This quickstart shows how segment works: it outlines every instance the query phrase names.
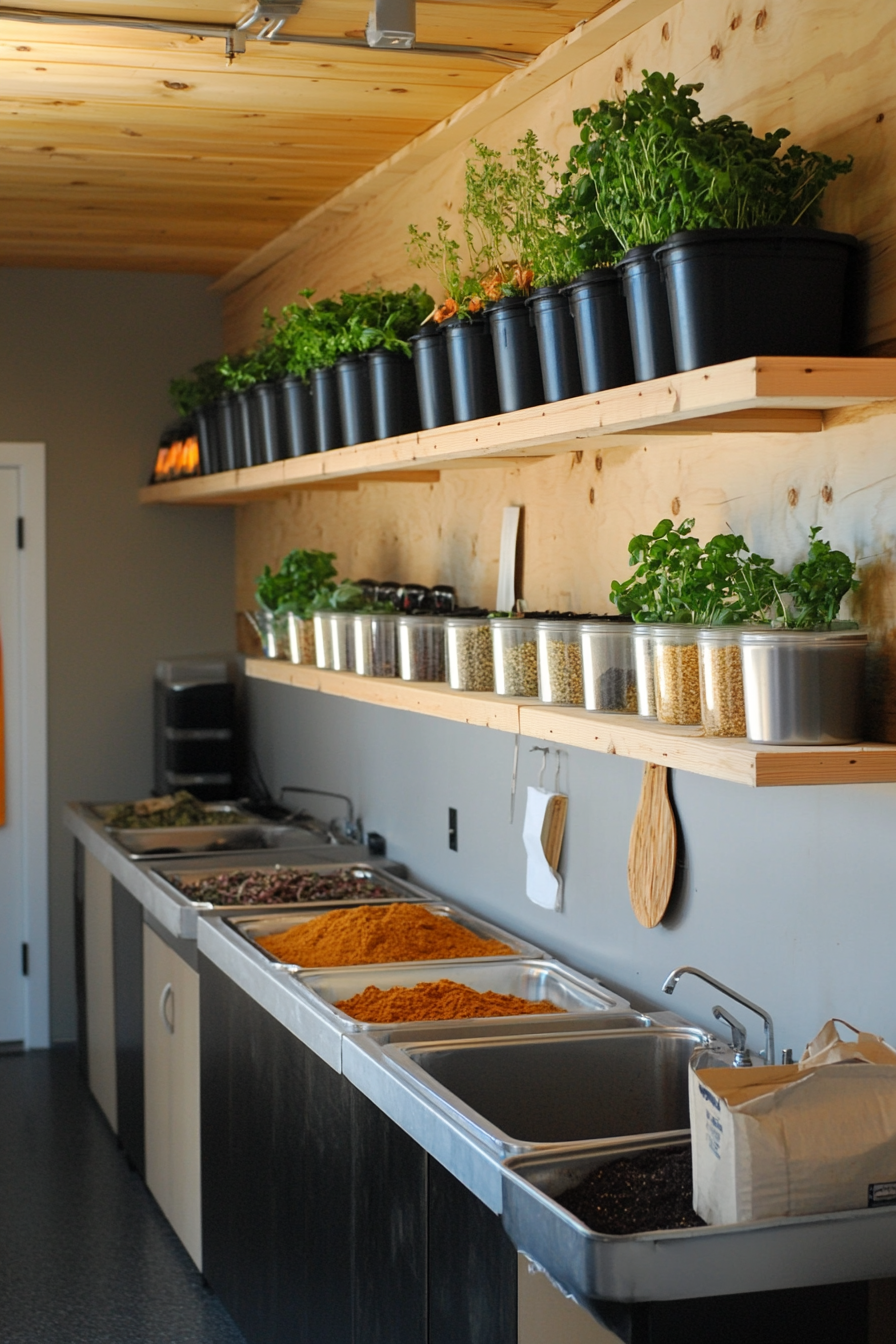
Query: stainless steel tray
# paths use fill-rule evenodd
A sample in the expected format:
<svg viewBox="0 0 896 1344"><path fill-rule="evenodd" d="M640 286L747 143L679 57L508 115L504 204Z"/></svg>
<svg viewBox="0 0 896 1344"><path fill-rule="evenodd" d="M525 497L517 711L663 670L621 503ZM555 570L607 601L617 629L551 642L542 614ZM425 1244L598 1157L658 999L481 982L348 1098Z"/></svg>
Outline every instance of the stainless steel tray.
<svg viewBox="0 0 896 1344"><path fill-rule="evenodd" d="M594 1232L553 1198L577 1183L597 1167L616 1158L690 1141L670 1137L662 1139L631 1139L612 1145L574 1144L558 1150L508 1158L503 1165L503 1224L513 1243L599 1319L613 1323L601 1303L673 1300L800 1287L896 1275L896 1206L701 1228L614 1236Z"/></svg>
<svg viewBox="0 0 896 1344"><path fill-rule="evenodd" d="M411 895L396 880L403 865L390 865L389 860L383 860L383 867L357 861L325 862L303 862L300 856L294 856L287 862L276 862L266 853L260 860L257 853L252 862L208 865L198 862L188 865L167 864L152 867L153 876L165 892L181 902L186 901L195 909L257 916L259 912L293 913L285 928L295 921L294 913L309 911L316 915L323 910L383 901L357 899L338 901L300 901L285 903L248 905L222 904L194 899L177 885L177 878L194 880L219 876L245 869L262 872L280 867L295 871L325 874L346 874L363 878L374 884L385 887L392 893L389 900L425 900L424 895ZM273 928L265 931L271 933L281 931Z"/></svg>
<svg viewBox="0 0 896 1344"><path fill-rule="evenodd" d="M194 826L136 829L120 829L106 828L110 838L122 848L130 858L141 859L195 855L316 846L326 843L319 834L296 826L269 825L256 822L243 824Z"/></svg>
<svg viewBox="0 0 896 1344"><path fill-rule="evenodd" d="M565 1010L565 1014L536 1015L535 1019L543 1026L548 1017L562 1031L568 1022L568 1014L604 1013L615 1008L619 1001L591 981L557 962L545 959L523 961L482 959L435 963L438 969L424 970L434 963L389 964L382 966L300 971L297 978L320 1001L319 1008L336 1021L344 1031L382 1032L412 1024L367 1022L355 1018L334 1006L338 1001L349 998L371 985L386 990L396 987L413 987L421 982L448 978L480 992L490 990L534 1001L546 1001ZM498 1034L510 1023L533 1023L533 1016L512 1016L454 1020L455 1024L476 1021ZM412 1025L415 1030L425 1031L435 1022L416 1019ZM448 1027L449 1023L440 1018L439 1025Z"/></svg>
<svg viewBox="0 0 896 1344"><path fill-rule="evenodd" d="M510 947L512 957L543 957L542 950L517 938L498 927L465 912L450 904L436 900L433 894L400 879L371 870L373 880L395 892L393 899L427 903L433 913L452 920L483 938L498 939ZM380 900L364 902L313 903L288 913L278 906L278 914L254 915L226 915L225 920L239 935L247 940L265 957L277 966L290 966L297 970L303 969L296 963L281 962L257 943L258 938L285 931L299 923L307 922L331 910L346 908L350 905L381 904L387 903ZM378 969L385 965L414 965L420 967L446 966L458 963L461 959L447 958L409 963L373 963ZM476 958L479 963L500 963L508 959L506 954L498 957ZM321 970L326 968L314 967L306 970Z"/></svg>
<svg viewBox="0 0 896 1344"><path fill-rule="evenodd" d="M214 825L214 815L237 816L244 820L234 824L260 824L265 819L241 807L235 802L212 802L202 804L210 815L210 824ZM106 825L111 811L115 808L124 805L120 803L100 803L86 804L86 809ZM122 828L126 829L145 829L143 828Z"/></svg>

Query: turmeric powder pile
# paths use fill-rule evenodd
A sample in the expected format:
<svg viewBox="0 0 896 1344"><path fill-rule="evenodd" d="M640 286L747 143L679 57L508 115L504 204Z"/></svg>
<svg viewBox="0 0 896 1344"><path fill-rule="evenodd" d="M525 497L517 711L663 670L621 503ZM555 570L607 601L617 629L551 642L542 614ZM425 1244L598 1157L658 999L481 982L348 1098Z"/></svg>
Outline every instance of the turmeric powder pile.
<svg viewBox="0 0 896 1344"><path fill-rule="evenodd" d="M562 1013L566 1011L546 1001L530 1001L518 996L490 991L480 992L447 978L432 982L421 982L413 987L395 987L385 990L370 986L348 999L337 1002L334 1006L351 1017L364 1022L388 1023L551 1013Z"/></svg>
<svg viewBox="0 0 896 1344"><path fill-rule="evenodd" d="M365 906L335 910L306 922L297 923L284 932L259 938L258 944L281 961L306 967L322 967L385 963L389 962L514 955L513 950L498 940L482 938L443 915L436 914L421 904L394 903L380 906Z"/></svg>

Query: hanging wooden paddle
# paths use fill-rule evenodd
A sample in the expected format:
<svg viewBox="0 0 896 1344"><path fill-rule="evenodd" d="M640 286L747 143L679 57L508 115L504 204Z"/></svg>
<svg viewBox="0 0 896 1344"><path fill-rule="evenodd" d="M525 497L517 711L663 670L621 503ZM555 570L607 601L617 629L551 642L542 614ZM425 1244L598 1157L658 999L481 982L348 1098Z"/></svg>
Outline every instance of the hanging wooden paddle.
<svg viewBox="0 0 896 1344"><path fill-rule="evenodd" d="M675 874L677 847L677 826L668 791L668 767L645 762L640 799L631 834L628 863L628 880L631 902L637 918L644 927L653 928L660 922L668 906Z"/></svg>

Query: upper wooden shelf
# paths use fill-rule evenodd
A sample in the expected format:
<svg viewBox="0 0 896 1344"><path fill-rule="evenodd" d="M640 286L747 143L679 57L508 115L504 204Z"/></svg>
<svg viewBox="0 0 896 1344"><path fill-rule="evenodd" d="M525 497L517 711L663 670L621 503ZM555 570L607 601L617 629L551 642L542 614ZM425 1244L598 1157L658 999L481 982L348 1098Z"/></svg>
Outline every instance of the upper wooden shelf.
<svg viewBox="0 0 896 1344"><path fill-rule="evenodd" d="M214 475L148 486L140 490L141 503L236 504L274 497L295 489L352 488L361 480L433 481L441 469L491 463L506 464L509 458L536 458L572 451L587 441L630 443L630 435L782 432L809 433L822 430L824 410L896 399L896 358L803 359L776 357L754 357L484 419Z"/></svg>
<svg viewBox="0 0 896 1344"><path fill-rule="evenodd" d="M245 663L248 676L373 704L423 714L662 765L754 787L896 782L896 745L867 743L843 747L788 747L756 746L743 739L718 739L703 737L701 728L676 728L624 715L598 715L574 708L556 708L531 700L517 700L490 693L456 693L441 683L418 683L363 677L274 660L251 658Z"/></svg>

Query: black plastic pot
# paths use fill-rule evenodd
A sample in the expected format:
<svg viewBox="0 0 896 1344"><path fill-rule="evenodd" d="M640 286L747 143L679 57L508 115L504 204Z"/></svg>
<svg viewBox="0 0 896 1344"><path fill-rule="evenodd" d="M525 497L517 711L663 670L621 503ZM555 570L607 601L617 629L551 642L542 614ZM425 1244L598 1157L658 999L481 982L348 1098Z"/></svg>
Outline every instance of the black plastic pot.
<svg viewBox="0 0 896 1344"><path fill-rule="evenodd" d="M502 412L513 411L542 403L545 399L539 358L538 343L531 313L524 298L509 297L498 301L486 310L492 339L499 395L499 407Z"/></svg>
<svg viewBox="0 0 896 1344"><path fill-rule="evenodd" d="M643 381L666 376L677 371L666 292L659 266L654 257L655 247L649 246L632 248L618 264L617 269L621 275L629 322L635 381Z"/></svg>
<svg viewBox="0 0 896 1344"><path fill-rule="evenodd" d="M313 403L310 386L295 375L280 380L280 417L283 436L283 456L296 457L317 451L317 444L315 439Z"/></svg>
<svg viewBox="0 0 896 1344"><path fill-rule="evenodd" d="M362 355L344 357L338 360L335 366L340 412L345 446L349 446L370 441L374 438L370 382L370 378L366 360Z"/></svg>
<svg viewBox="0 0 896 1344"><path fill-rule="evenodd" d="M234 398L228 394L218 398L216 403L218 438L218 470L223 471L233 470L240 464L237 454L238 449Z"/></svg>
<svg viewBox="0 0 896 1344"><path fill-rule="evenodd" d="M545 402L552 402L580 395L582 390L575 331L567 297L560 286L546 286L535 290L526 301L532 314L537 339Z"/></svg>
<svg viewBox="0 0 896 1344"><path fill-rule="evenodd" d="M627 311L621 278L613 268L584 272L565 288L575 329L582 386L584 393L593 393L634 382L634 369Z"/></svg>
<svg viewBox="0 0 896 1344"><path fill-rule="evenodd" d="M677 368L682 371L754 355L805 356L837 356L843 352L847 291L847 269L859 243L853 236L791 225L779 228L701 230L674 234L654 252L665 279Z"/></svg>
<svg viewBox="0 0 896 1344"><path fill-rule="evenodd" d="M254 412L254 429L253 464L272 463L280 457L280 436L276 387L269 383L255 384L251 394Z"/></svg>
<svg viewBox="0 0 896 1344"><path fill-rule="evenodd" d="M236 467L250 467L256 463L255 452L256 435L249 392L240 392L233 395L234 434L236 450Z"/></svg>
<svg viewBox="0 0 896 1344"><path fill-rule="evenodd" d="M434 429L454 422L454 413L448 364L447 348L440 325L429 324L409 339L412 349L421 424L423 429Z"/></svg>
<svg viewBox="0 0 896 1344"><path fill-rule="evenodd" d="M496 414L500 410L494 355L489 328L483 317L470 319L452 318L442 324L443 338L446 342L447 356L455 422L463 422Z"/></svg>
<svg viewBox="0 0 896 1344"><path fill-rule="evenodd" d="M371 394L373 433L376 440L416 431L421 425L413 361L399 351L376 349L367 354Z"/></svg>
<svg viewBox="0 0 896 1344"><path fill-rule="evenodd" d="M324 452L343 446L346 441L343 436L335 371L332 367L313 369L310 374L310 381L314 419L315 435L318 451Z"/></svg>
<svg viewBox="0 0 896 1344"><path fill-rule="evenodd" d="M198 408L195 415L196 431L199 444L201 475L209 475L219 470L218 459L218 411L214 403Z"/></svg>

